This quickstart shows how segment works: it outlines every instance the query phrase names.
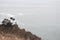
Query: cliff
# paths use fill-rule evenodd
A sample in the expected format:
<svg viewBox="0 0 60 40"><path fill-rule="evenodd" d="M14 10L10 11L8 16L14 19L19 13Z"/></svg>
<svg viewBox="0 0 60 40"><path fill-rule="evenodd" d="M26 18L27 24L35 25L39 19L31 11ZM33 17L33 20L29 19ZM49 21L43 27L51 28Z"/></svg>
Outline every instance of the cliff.
<svg viewBox="0 0 60 40"><path fill-rule="evenodd" d="M17 26L19 25L15 25L17 24L11 26L7 26L0 24L0 40L42 40L40 39L42 38L38 37L30 32L25 31L25 29L21 29Z"/></svg>

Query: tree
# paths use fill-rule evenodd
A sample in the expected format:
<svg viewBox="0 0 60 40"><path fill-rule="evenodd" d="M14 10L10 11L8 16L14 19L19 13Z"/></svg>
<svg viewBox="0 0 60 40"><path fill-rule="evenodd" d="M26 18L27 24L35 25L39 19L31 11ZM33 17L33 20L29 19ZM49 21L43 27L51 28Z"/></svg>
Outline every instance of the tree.
<svg viewBox="0 0 60 40"><path fill-rule="evenodd" d="M12 26L12 24L10 20L9 19L5 19L2 21L2 25L7 26L5 27L9 26Z"/></svg>

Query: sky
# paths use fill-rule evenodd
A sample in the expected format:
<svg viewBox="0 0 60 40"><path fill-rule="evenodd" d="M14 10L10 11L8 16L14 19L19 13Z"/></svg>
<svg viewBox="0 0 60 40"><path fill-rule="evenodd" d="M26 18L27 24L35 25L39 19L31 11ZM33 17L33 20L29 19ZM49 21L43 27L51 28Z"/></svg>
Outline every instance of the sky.
<svg viewBox="0 0 60 40"><path fill-rule="evenodd" d="M25 31L29 31L38 36L42 38L42 40L60 40L60 30L59 32L60 28L60 0L0 0L0 20L5 19L3 18L8 18L10 14L11 15L14 16L16 20L18 25L20 26L18 27L23 29L24 28L27 30Z"/></svg>

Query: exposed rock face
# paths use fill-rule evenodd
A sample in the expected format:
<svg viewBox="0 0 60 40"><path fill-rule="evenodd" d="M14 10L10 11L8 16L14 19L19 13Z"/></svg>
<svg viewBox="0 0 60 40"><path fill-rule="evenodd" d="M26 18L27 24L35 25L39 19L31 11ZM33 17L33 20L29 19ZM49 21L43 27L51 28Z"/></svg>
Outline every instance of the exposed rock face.
<svg viewBox="0 0 60 40"><path fill-rule="evenodd" d="M35 35L34 35L30 32L26 32L25 29L21 29L17 26L19 25L15 25L17 24L11 26L7 26L0 24L0 40L41 40L41 38L40 38Z"/></svg>

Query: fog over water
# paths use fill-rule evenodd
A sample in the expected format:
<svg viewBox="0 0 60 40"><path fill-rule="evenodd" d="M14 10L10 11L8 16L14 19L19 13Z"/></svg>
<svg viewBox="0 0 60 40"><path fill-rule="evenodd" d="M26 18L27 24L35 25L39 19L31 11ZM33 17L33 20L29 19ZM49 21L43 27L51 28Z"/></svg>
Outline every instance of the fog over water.
<svg viewBox="0 0 60 40"><path fill-rule="evenodd" d="M60 0L0 0L0 20L4 19L4 18L8 18L8 14L10 14L14 15L18 24L20 28L24 28L27 30L25 31L30 31L34 34L35 34L40 37L42 37L42 40L60 40L60 30L59 32L60 28ZM1 22L2 21L0 21L0 22Z"/></svg>

